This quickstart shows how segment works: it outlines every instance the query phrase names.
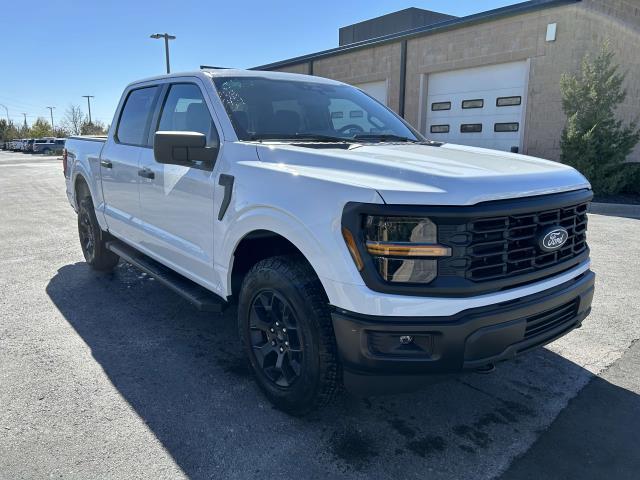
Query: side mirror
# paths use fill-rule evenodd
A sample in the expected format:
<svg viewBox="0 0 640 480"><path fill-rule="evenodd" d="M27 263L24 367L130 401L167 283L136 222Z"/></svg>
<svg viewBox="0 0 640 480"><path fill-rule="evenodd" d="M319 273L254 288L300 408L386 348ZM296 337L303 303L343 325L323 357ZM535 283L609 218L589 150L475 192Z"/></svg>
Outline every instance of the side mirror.
<svg viewBox="0 0 640 480"><path fill-rule="evenodd" d="M155 160L159 163L166 164L172 164L186 166L193 166L201 163L210 169L213 166L218 152L218 145L206 147L207 140L205 135L199 132L177 131L156 131L154 138L154 145L153 147Z"/></svg>

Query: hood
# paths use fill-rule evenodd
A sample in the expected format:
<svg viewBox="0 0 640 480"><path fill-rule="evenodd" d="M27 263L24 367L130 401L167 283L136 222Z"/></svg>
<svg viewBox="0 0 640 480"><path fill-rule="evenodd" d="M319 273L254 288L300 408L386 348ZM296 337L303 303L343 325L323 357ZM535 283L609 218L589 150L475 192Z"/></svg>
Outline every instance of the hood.
<svg viewBox="0 0 640 480"><path fill-rule="evenodd" d="M273 163L297 175L307 176L377 190L387 204L470 205L485 201L548 194L591 187L586 179L572 167L555 162L517 154L478 148L448 144L437 146L410 144L391 144L353 145L349 149L333 148L311 148L298 145L273 143L258 145L257 150L260 161Z"/></svg>

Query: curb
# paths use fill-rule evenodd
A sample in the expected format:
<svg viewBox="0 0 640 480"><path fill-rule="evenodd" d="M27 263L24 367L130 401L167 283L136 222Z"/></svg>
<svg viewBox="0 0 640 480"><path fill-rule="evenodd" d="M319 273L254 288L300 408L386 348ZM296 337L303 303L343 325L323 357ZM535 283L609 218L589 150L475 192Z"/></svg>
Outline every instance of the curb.
<svg viewBox="0 0 640 480"><path fill-rule="evenodd" d="M623 217L636 219L640 219L640 205L621 204L609 203L591 203L588 212L594 214Z"/></svg>

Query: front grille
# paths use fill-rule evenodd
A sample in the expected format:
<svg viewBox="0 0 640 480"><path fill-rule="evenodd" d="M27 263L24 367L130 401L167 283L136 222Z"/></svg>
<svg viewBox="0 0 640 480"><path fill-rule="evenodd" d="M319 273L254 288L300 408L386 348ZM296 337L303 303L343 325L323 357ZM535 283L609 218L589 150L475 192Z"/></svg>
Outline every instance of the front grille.
<svg viewBox="0 0 640 480"><path fill-rule="evenodd" d="M374 291L392 294L458 297L467 297L519 287L567 272L586 261L589 255L586 239L588 205L593 196L589 188L551 194L482 202L471 205L386 205L349 202L345 207L342 218L342 226L354 234L364 265L360 272L367 287ZM428 218L437 225L438 243L451 249L451 255L437 259L437 275L429 284L414 282L388 282L381 276L377 264L364 245L368 215L390 217L411 217ZM564 227L567 231L567 241L557 250L546 253L539 244L542 236L553 231L555 227Z"/></svg>
<svg viewBox="0 0 640 480"><path fill-rule="evenodd" d="M528 318L525 331L525 338L535 337L543 334L567 322L575 317L579 303L579 299L576 299L571 302L555 308L535 315Z"/></svg>
<svg viewBox="0 0 640 480"><path fill-rule="evenodd" d="M455 270L455 274L474 282L482 282L500 280L540 271L577 257L588 249L586 239L588 202L571 206L522 214L470 219L462 225L444 229L442 241L457 246L455 258L445 263L443 271ZM551 226L561 226L567 229L569 235L565 244L559 250L551 252L543 252L537 244L540 233Z"/></svg>

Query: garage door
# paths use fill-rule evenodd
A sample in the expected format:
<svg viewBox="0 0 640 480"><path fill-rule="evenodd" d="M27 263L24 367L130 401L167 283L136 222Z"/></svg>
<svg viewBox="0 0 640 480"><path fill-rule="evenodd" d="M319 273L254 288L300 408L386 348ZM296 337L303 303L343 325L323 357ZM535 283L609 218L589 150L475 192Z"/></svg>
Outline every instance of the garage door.
<svg viewBox="0 0 640 480"><path fill-rule="evenodd" d="M440 141L507 151L514 149L521 149L524 130L524 118L528 73L528 62L524 61L433 74L429 75L427 84L426 125L425 134L428 138Z"/></svg>
<svg viewBox="0 0 640 480"><path fill-rule="evenodd" d="M371 82L356 84L353 85L359 88L383 104L387 105L387 81L377 81L375 82Z"/></svg>

